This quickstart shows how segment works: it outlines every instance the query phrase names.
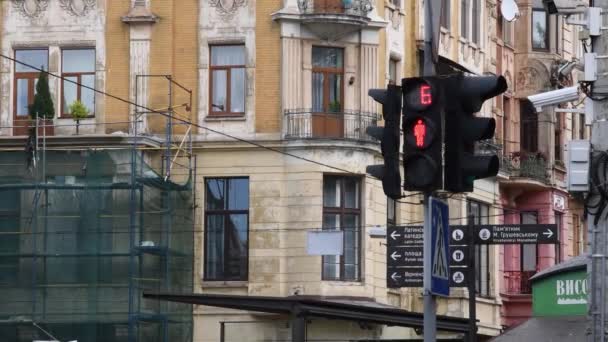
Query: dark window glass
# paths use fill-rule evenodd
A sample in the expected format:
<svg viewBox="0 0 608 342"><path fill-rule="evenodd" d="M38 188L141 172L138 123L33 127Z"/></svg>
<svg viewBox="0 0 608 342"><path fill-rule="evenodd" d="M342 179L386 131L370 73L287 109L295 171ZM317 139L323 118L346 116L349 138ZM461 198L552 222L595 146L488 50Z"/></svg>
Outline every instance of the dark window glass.
<svg viewBox="0 0 608 342"><path fill-rule="evenodd" d="M472 29L471 36L472 42L478 45L480 45L480 25L481 19L480 4L480 0L472 0L472 10L471 31Z"/></svg>
<svg viewBox="0 0 608 342"><path fill-rule="evenodd" d="M487 245L476 245L474 258L475 258L476 293L481 296L490 296L490 252L489 254L490 247ZM478 225L481 224L489 224L489 205L480 202L472 201L467 201L468 214L473 215L474 224Z"/></svg>
<svg viewBox="0 0 608 342"><path fill-rule="evenodd" d="M397 69L398 61L394 59L390 58L392 59L389 59L389 84L394 85L398 84L397 83Z"/></svg>
<svg viewBox="0 0 608 342"><path fill-rule="evenodd" d="M2 233L0 240L0 255L4 255L0 259L0 286L13 284L18 280L19 260L18 254L20 251L20 199L19 191L4 191L0 192L0 233Z"/></svg>
<svg viewBox="0 0 608 342"><path fill-rule="evenodd" d="M547 31L548 23L548 16L544 10L538 10L534 9L532 13L532 48L539 50L548 50L548 29Z"/></svg>
<svg viewBox="0 0 608 342"><path fill-rule="evenodd" d="M323 230L342 230L344 233L344 250L342 256L323 256L322 261L323 266L322 271L322 279L327 280L356 281L360 280L360 236L361 232L360 227L360 217L361 213L360 206L360 179L353 177L325 176L323 186Z"/></svg>
<svg viewBox="0 0 608 342"><path fill-rule="evenodd" d="M554 140L555 138L554 147L555 160L558 161L562 161L563 159L562 148L562 130L563 124L562 120L563 116L562 113L557 113L556 111L555 116L556 114L556 119L554 129Z"/></svg>
<svg viewBox="0 0 608 342"><path fill-rule="evenodd" d="M461 0L461 11L460 15L461 14L460 18L461 20L460 25L461 23L460 33L463 38L470 38L469 29L469 6L470 0Z"/></svg>
<svg viewBox="0 0 608 342"><path fill-rule="evenodd" d="M210 47L211 60L210 69L210 113L213 115L242 115L245 111L245 97L246 77L245 66L246 62L244 45L219 45Z"/></svg>
<svg viewBox="0 0 608 342"><path fill-rule="evenodd" d="M533 152L537 152L538 146L538 116L535 112L531 105L524 101L520 101L520 115L521 119L520 128L520 148L522 151Z"/></svg>
<svg viewBox="0 0 608 342"><path fill-rule="evenodd" d="M513 42L513 31L512 33L513 28L511 22L505 21L507 20L502 19L502 27L503 41L505 45L507 45L511 46Z"/></svg>
<svg viewBox="0 0 608 342"><path fill-rule="evenodd" d="M441 26L449 30L450 28L450 4L451 0L442 0L441 22Z"/></svg>
<svg viewBox="0 0 608 342"><path fill-rule="evenodd" d="M586 126L585 120L586 122L585 114L579 114L579 135L579 139L585 139L585 130Z"/></svg>
<svg viewBox="0 0 608 342"><path fill-rule="evenodd" d="M247 280L248 272L248 229L249 207L249 178L207 178L205 182L205 263L204 280Z"/></svg>
<svg viewBox="0 0 608 342"><path fill-rule="evenodd" d="M557 226L558 241L562 231L563 218L563 214L559 212L554 212L555 218L555 222ZM557 243L556 245L555 243L555 264L556 264L560 263L562 259L561 254L561 243ZM576 241L574 241L574 245L576 245Z"/></svg>
<svg viewBox="0 0 608 342"><path fill-rule="evenodd" d="M393 226L396 224L396 220L397 202L393 199L389 197L387 197L387 226Z"/></svg>
<svg viewBox="0 0 608 342"><path fill-rule="evenodd" d="M526 272L531 272L532 275L537 269L538 260L537 259L537 246L533 244L524 244L520 246L521 252L520 251L521 266L521 271ZM538 224L538 216L537 212L522 212L520 215L520 222L523 224Z"/></svg>
<svg viewBox="0 0 608 342"><path fill-rule="evenodd" d="M64 79L62 82L62 116L66 117L70 116L69 106L78 100L86 107L90 116L94 115L95 109L95 98L93 90L84 87L95 88L95 49L66 49L62 51L62 75ZM76 84L69 81L71 81L78 83Z"/></svg>

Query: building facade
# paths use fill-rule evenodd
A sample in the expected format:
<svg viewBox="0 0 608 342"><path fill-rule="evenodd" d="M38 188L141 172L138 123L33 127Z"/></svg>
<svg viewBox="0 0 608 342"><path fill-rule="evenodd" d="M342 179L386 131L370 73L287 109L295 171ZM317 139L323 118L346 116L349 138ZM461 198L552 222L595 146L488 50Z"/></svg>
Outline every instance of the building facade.
<svg viewBox="0 0 608 342"><path fill-rule="evenodd" d="M16 0L2 3L0 46L0 139L4 152L24 149L31 126L40 125L37 151L58 150L87 153L93 150L124 149L130 159L113 158L116 169L130 176L131 184L153 185L143 174L119 168L123 161L135 169L143 159L158 176L154 184L161 193L150 197L162 208L169 190L191 193L193 210L174 232L182 237L174 252L161 236L140 236L114 251L128 254L122 298L138 302L143 291L191 292L232 296L305 298L422 312L422 297L419 288L387 289L386 226L422 224L421 195L413 194L398 202L387 199L378 180L365 175L365 167L381 162L380 144L365 133L367 127L382 123L381 110L366 92L420 74L424 26L422 1L376 0L132 0ZM571 75L556 75L557 67L577 56L577 36L571 27L538 11L538 2L518 1L522 15L513 24L501 20L500 2L492 0L444 1L439 40L438 74L505 75L510 90L485 104L479 115L497 119L496 141L481 143L480 149L500 152L503 159L498 177L475 182L475 192L449 198L451 224L465 224L469 212L477 224L561 222L560 246L478 246L475 251L479 337L498 336L503 327L524 318L532 304L524 284L529 274L582 251L585 241L580 202L564 192L563 144L571 138L587 136L578 114L555 113L548 108L535 117L525 105L525 96L575 82ZM173 304L142 299L143 308L133 306L119 309L117 327L99 328L107 336L88 331L89 339L198 341L289 340L295 323L289 315L195 304L190 312L174 310ZM313 318L304 322L308 339L355 340L419 338L418 331L374 322ZM49 85L55 109L55 117L38 120L28 119L40 67L50 72ZM310 234L324 231L341 232L341 255L315 255L306 248ZM29 319L52 330L74 318L51 320L25 308L19 318L6 312L7 334L29 338L35 332L19 335L19 322ZM458 317L468 317L466 289L455 288L449 298L438 300L438 314ZM154 261L164 275L160 280L138 271L136 265L149 265L139 257L150 254L161 259ZM78 99L89 111L87 118L73 120L69 106ZM190 257L191 269L172 268L170 252ZM112 294L97 292L82 303L103 301ZM173 330L169 312L183 318L181 329ZM10 296L9 288L19 283L0 284L0 294ZM25 259L18 247L18 238L8 252ZM145 227L126 222L129 232L139 233ZM146 210L132 210L122 214L139 218ZM91 324L106 325L100 315L92 315ZM28 232L32 223L24 219L20 230ZM85 287L77 278L63 285ZM165 217L158 224L164 229L171 220ZM145 281L160 281L162 285L144 286ZM162 322L143 328L138 322ZM45 174L34 183L48 183ZM100 311L87 305L87 313ZM52 287L50 280L38 289ZM191 279L190 289L182 278Z"/></svg>

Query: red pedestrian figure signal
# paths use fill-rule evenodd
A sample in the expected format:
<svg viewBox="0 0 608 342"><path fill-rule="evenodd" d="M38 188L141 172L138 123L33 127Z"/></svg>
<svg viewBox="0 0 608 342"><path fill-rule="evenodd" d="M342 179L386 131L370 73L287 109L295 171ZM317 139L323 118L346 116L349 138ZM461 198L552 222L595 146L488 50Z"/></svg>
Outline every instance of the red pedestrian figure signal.
<svg viewBox="0 0 608 342"><path fill-rule="evenodd" d="M427 132L426 131L426 125L422 119L418 119L414 127L414 135L416 139L416 146L420 148L424 148L424 139Z"/></svg>
<svg viewBox="0 0 608 342"><path fill-rule="evenodd" d="M420 100L421 104L425 105L429 105L433 103L432 102L431 89L429 85L422 85L420 88Z"/></svg>

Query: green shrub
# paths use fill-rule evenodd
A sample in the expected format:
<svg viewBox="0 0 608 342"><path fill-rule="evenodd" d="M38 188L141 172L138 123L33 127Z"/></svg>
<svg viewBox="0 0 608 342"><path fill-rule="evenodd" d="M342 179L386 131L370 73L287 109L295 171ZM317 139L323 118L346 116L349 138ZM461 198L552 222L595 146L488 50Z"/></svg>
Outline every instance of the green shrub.
<svg viewBox="0 0 608 342"><path fill-rule="evenodd" d="M69 109L71 117L76 120L85 118L89 115L89 111L83 103L78 100L77 100L73 102L73 103L69 105Z"/></svg>

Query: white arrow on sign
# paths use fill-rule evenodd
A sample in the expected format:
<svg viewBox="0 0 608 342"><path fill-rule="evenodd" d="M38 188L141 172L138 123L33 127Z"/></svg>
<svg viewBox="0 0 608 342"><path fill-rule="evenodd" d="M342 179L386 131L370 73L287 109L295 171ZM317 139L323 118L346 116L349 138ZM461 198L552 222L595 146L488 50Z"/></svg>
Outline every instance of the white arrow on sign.
<svg viewBox="0 0 608 342"><path fill-rule="evenodd" d="M396 251L395 251L391 254L391 258L394 260L396 260L401 257L401 255L396 253Z"/></svg>
<svg viewBox="0 0 608 342"><path fill-rule="evenodd" d="M398 237L401 235L396 233L398 232L394 231L393 231L390 236L392 236L390 237L394 240L396 240L396 237Z"/></svg>
<svg viewBox="0 0 608 342"><path fill-rule="evenodd" d="M400 276L399 276L397 272L395 272L391 275L391 279L392 277L393 281L398 281L396 280L402 277Z"/></svg>
<svg viewBox="0 0 608 342"><path fill-rule="evenodd" d="M551 229L547 229L547 231L542 233L542 234L547 236L547 238L551 238L554 233L553 233Z"/></svg>

